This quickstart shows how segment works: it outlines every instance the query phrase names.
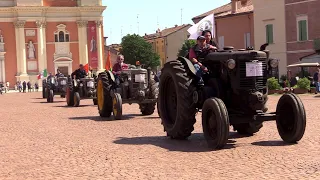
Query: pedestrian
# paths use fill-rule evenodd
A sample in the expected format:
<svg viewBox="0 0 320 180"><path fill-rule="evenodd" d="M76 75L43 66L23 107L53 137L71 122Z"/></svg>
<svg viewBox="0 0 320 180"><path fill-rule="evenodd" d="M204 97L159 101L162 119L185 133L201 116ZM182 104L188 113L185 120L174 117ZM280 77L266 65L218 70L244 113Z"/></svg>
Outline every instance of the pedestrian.
<svg viewBox="0 0 320 180"><path fill-rule="evenodd" d="M317 87L316 85L316 91L320 92L320 68L318 68L318 78L316 82Z"/></svg>
<svg viewBox="0 0 320 180"><path fill-rule="evenodd" d="M318 83L319 77L318 79L319 71L318 73L319 69L317 69L314 74L313 77L313 82L316 88L315 94L317 94L319 91L319 87Z"/></svg>
<svg viewBox="0 0 320 180"><path fill-rule="evenodd" d="M22 84L23 89L23 93L26 93L26 88L27 84L24 80Z"/></svg>
<svg viewBox="0 0 320 180"><path fill-rule="evenodd" d="M31 92L31 84L29 80L27 84L28 90L28 92Z"/></svg>
<svg viewBox="0 0 320 180"><path fill-rule="evenodd" d="M6 85L7 91L9 91L10 85L10 84L7 80Z"/></svg>
<svg viewBox="0 0 320 180"><path fill-rule="evenodd" d="M34 86L36 91L37 93L39 88L37 81Z"/></svg>

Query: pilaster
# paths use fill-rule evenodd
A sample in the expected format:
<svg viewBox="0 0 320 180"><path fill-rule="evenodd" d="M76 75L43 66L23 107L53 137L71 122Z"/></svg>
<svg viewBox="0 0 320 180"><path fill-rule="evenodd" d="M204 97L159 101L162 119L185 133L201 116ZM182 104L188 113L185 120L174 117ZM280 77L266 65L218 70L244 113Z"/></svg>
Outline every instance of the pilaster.
<svg viewBox="0 0 320 180"><path fill-rule="evenodd" d="M96 21L97 37L97 41L98 63L98 73L104 71L103 60L103 45L102 41L103 43L102 30L102 23L104 22L100 21Z"/></svg>
<svg viewBox="0 0 320 180"><path fill-rule="evenodd" d="M45 57L46 51L46 45L44 39L45 35L46 36L45 32L45 28L46 26L45 22L37 21L36 22L37 28L38 34L37 32L38 46L38 63L39 71L41 72L48 67L46 67L47 62L45 61L47 61Z"/></svg>
<svg viewBox="0 0 320 180"><path fill-rule="evenodd" d="M6 76L5 71L5 58L4 57L0 57L0 63L1 77L0 82L6 82L6 79L5 74Z"/></svg>
<svg viewBox="0 0 320 180"><path fill-rule="evenodd" d="M81 64L87 64L88 62L88 56L87 39L87 27L88 21L87 21L79 20L81 21L77 21L78 29L79 48L80 65Z"/></svg>
<svg viewBox="0 0 320 180"><path fill-rule="evenodd" d="M18 53L17 54L17 61L20 67L18 72L20 76L28 76L27 71L26 53L25 36L24 29L25 21L19 20L14 22L14 25L16 29L15 32L17 33L18 37L16 37L16 49Z"/></svg>

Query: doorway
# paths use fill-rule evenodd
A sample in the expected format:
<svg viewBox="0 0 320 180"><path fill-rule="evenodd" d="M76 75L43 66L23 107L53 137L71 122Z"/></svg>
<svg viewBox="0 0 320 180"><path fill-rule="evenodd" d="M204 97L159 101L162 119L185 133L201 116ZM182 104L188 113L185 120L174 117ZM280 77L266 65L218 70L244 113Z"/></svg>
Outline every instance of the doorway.
<svg viewBox="0 0 320 180"><path fill-rule="evenodd" d="M59 66L58 68L63 75L67 77L69 75L68 70L68 66Z"/></svg>

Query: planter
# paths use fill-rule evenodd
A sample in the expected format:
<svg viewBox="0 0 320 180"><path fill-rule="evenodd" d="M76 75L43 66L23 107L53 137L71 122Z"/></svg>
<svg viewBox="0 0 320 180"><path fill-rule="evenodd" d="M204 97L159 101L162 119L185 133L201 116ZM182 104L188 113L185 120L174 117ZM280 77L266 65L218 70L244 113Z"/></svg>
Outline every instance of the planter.
<svg viewBox="0 0 320 180"><path fill-rule="evenodd" d="M269 94L273 94L277 93L278 90L268 89L268 94L271 95Z"/></svg>
<svg viewBox="0 0 320 180"><path fill-rule="evenodd" d="M304 94L309 92L307 91L309 90L300 88L296 88L292 91L296 94Z"/></svg>
<svg viewBox="0 0 320 180"><path fill-rule="evenodd" d="M310 91L310 93L314 94L316 92L316 88L311 88Z"/></svg>

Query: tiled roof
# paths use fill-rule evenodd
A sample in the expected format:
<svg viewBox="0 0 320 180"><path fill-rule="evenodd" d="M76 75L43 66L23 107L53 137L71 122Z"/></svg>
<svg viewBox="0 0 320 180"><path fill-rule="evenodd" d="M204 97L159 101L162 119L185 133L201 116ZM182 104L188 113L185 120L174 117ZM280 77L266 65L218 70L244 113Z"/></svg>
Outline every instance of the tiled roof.
<svg viewBox="0 0 320 180"><path fill-rule="evenodd" d="M221 6L217 8L202 14L192 18L192 20L201 19L209 15L214 13L215 17L223 17L229 15L233 15L250 12L253 12L254 7L253 6L252 0L247 0L247 3L243 5L242 6L241 1L238 1L237 3L237 7L238 7L235 13L232 13L232 4L231 2L225 5Z"/></svg>
<svg viewBox="0 0 320 180"><path fill-rule="evenodd" d="M188 26L192 26L189 24L182 24L184 25L176 26L169 28L164 29L158 33L148 34L147 34L143 37L146 39L152 39L156 38L163 37L167 36L184 28Z"/></svg>

